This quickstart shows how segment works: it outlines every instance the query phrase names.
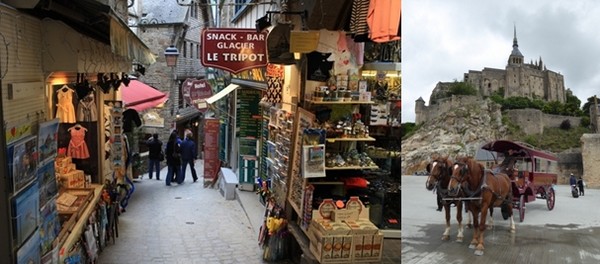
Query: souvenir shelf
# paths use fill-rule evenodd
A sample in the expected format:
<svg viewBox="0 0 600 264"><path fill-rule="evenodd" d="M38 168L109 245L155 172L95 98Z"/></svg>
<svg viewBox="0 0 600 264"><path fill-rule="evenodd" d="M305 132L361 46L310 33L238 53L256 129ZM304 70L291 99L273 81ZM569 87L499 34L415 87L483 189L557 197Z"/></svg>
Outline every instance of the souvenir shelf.
<svg viewBox="0 0 600 264"><path fill-rule="evenodd" d="M284 205L287 197L288 189L288 178L290 160L289 157L292 149L291 145L293 118L293 113L283 110L271 107L270 111L272 112L269 124L269 132L268 139L266 143L267 152L267 156L265 159L268 163L268 168L271 173L271 187L275 196L276 203L280 205Z"/></svg>
<svg viewBox="0 0 600 264"><path fill-rule="evenodd" d="M326 138L327 143L328 142L343 141L376 141L376 139L372 137L342 137L338 138Z"/></svg>
<svg viewBox="0 0 600 264"><path fill-rule="evenodd" d="M377 166L341 166L339 167L326 167L326 170L370 170L379 169L379 167Z"/></svg>
<svg viewBox="0 0 600 264"><path fill-rule="evenodd" d="M375 102L373 101L321 101L309 100L307 99L306 101L311 104L318 105L348 105L367 104L375 104Z"/></svg>

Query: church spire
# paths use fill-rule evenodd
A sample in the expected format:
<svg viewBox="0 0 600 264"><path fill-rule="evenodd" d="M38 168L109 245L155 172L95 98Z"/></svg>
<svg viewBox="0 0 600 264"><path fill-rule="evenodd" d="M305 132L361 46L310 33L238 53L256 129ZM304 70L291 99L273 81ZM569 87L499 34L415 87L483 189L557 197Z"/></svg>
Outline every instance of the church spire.
<svg viewBox="0 0 600 264"><path fill-rule="evenodd" d="M514 25L514 33L513 44L513 48L518 48L518 44L516 32L516 25Z"/></svg>
<svg viewBox="0 0 600 264"><path fill-rule="evenodd" d="M519 65L523 64L523 60L524 56L521 53L518 48L518 43L516 33L516 25L514 25L514 29L513 48L508 60L508 64L511 65Z"/></svg>

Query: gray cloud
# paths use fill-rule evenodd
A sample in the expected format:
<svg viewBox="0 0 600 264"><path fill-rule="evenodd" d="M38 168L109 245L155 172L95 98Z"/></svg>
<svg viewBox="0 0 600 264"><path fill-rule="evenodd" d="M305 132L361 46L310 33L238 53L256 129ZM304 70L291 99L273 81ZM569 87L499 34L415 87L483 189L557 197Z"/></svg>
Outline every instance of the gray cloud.
<svg viewBox="0 0 600 264"><path fill-rule="evenodd" d="M536 61L541 57L548 69L564 75L566 88L570 88L583 103L589 97L600 93L600 35L597 31L597 27L600 23L600 3L592 0L567 1L555 0L546 1L540 0L521 1L517 0L491 1L464 0L460 1L424 0L422 1L403 1L402 72L402 97L403 103L402 122L414 122L414 101L421 96L427 103L436 83L456 80L462 80L463 73L488 67L504 69L512 47L513 25L516 25L519 48L527 62Z"/></svg>

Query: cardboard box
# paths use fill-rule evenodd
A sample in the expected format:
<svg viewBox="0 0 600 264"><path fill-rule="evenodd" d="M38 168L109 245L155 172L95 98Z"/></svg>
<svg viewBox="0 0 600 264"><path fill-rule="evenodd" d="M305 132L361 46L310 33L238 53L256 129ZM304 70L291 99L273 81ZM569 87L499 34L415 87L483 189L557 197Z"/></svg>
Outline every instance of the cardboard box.
<svg viewBox="0 0 600 264"><path fill-rule="evenodd" d="M372 249L373 236L371 235L363 235L363 244L362 257L371 257Z"/></svg>
<svg viewBox="0 0 600 264"><path fill-rule="evenodd" d="M338 209L333 211L332 210L331 218L332 216L332 221L339 222L345 221L348 220L358 220L359 215L359 211L358 210L344 209Z"/></svg>
<svg viewBox="0 0 600 264"><path fill-rule="evenodd" d="M314 229L318 232L324 235L350 235L351 229L345 223L341 222L332 222L328 220L322 219L312 219L310 224L309 229Z"/></svg>
<svg viewBox="0 0 600 264"><path fill-rule="evenodd" d="M332 258L336 258L338 259L342 258L342 249L344 241L344 237L342 236L333 236L333 243Z"/></svg>
<svg viewBox="0 0 600 264"><path fill-rule="evenodd" d="M374 235L362 235L363 242L362 252L359 254L356 245L355 248L354 257L352 262L356 263L371 262L377 262L381 261L382 254L383 248L383 233L379 233ZM361 235L354 235L355 241L361 239L357 237Z"/></svg>
<svg viewBox="0 0 600 264"><path fill-rule="evenodd" d="M379 233L379 229L373 224L368 220L362 219L359 220L355 221L347 221L345 222L351 230L351 234L372 235Z"/></svg>
<svg viewBox="0 0 600 264"><path fill-rule="evenodd" d="M346 259L350 259L353 258L352 251L353 236L345 236L344 239L342 247L342 258Z"/></svg>
<svg viewBox="0 0 600 264"><path fill-rule="evenodd" d="M353 240L353 245L354 247L352 252L353 258L358 258L362 257L363 243L363 235L354 235L352 236Z"/></svg>
<svg viewBox="0 0 600 264"><path fill-rule="evenodd" d="M347 263L351 262L353 255L351 254L352 244L352 236L348 235L325 235L315 228L309 228L308 235L310 242L309 249L320 263Z"/></svg>
<svg viewBox="0 0 600 264"><path fill-rule="evenodd" d="M56 167L68 167L69 164L72 164L72 160L71 157L65 156L67 157L56 158Z"/></svg>
<svg viewBox="0 0 600 264"><path fill-rule="evenodd" d="M64 187L69 188L84 188L85 186L85 178L84 171L80 170L75 170L62 175L61 176L61 180L65 181L64 182Z"/></svg>

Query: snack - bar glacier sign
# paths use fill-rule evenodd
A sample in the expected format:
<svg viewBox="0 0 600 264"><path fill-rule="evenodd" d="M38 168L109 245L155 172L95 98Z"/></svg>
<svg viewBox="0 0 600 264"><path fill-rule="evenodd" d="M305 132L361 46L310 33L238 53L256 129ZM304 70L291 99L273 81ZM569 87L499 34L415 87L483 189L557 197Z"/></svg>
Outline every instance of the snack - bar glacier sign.
<svg viewBox="0 0 600 264"><path fill-rule="evenodd" d="M209 28L202 31L201 38L201 62L203 66L217 68L236 73L253 68L262 67L267 66L267 47L266 42L267 34L256 32L256 29Z"/></svg>

